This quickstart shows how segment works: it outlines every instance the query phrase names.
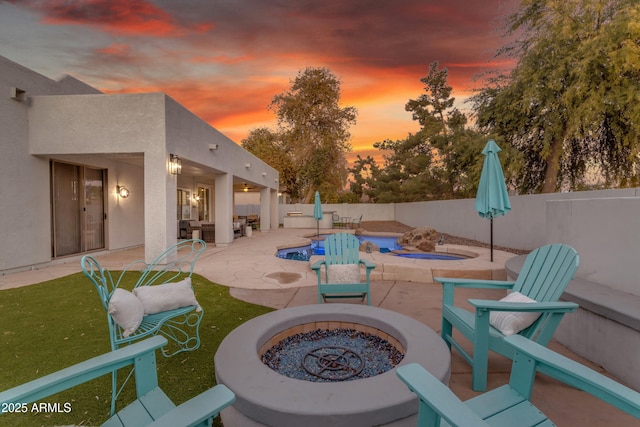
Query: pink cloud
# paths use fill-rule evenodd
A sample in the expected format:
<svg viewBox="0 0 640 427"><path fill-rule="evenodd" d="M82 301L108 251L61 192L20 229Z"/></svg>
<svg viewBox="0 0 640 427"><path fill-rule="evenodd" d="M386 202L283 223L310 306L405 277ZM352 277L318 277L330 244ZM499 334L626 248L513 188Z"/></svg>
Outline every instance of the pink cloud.
<svg viewBox="0 0 640 427"><path fill-rule="evenodd" d="M207 32L213 28L213 24L201 23L187 29L181 25L169 14L149 1L143 0L78 0L74 1L56 0L27 0L25 4L43 14L42 23L53 25L80 25L97 27L107 32L126 35L140 35L164 37L171 36L181 36L189 32Z"/></svg>

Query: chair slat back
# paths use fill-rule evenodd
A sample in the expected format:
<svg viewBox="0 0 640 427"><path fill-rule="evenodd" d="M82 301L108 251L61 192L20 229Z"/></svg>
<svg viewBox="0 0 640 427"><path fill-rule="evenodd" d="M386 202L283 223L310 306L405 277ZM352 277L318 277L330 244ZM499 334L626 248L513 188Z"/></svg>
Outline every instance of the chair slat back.
<svg viewBox="0 0 640 427"><path fill-rule="evenodd" d="M539 248L530 253L527 257L513 289L539 302L552 302L558 300L566 288L568 284L574 277L579 264L579 257L576 251L569 246L562 244L551 244Z"/></svg>
<svg viewBox="0 0 640 427"><path fill-rule="evenodd" d="M329 236L324 240L325 256L326 265L337 264L359 264L359 252L360 242L354 235L347 233L337 233Z"/></svg>

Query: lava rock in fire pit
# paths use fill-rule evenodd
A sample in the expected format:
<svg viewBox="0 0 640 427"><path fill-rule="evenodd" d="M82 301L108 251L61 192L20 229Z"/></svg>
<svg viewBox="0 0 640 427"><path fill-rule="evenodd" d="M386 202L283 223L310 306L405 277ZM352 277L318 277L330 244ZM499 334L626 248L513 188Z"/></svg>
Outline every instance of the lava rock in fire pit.
<svg viewBox="0 0 640 427"><path fill-rule="evenodd" d="M292 378L316 382L326 382L349 381L379 375L390 370L402 360L404 355L389 342L375 335L352 329L339 329L330 330L317 330L305 333L296 334L284 339L264 353L261 358L263 363L282 375Z"/></svg>

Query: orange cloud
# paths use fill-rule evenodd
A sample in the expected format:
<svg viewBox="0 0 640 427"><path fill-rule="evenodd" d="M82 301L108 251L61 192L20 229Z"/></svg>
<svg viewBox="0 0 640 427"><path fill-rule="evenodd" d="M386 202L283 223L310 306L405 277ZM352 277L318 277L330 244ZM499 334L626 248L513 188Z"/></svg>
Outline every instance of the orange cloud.
<svg viewBox="0 0 640 427"><path fill-rule="evenodd" d="M273 96L280 89L269 85L241 83L237 84L218 81L205 82L197 80L183 80L161 85L147 85L127 86L123 89L116 90L110 89L101 89L106 93L130 93L163 92L170 96L205 121L224 133L226 128L243 128L247 130L242 134L235 130L234 134L239 135L240 139L231 138L240 142L257 123L273 122L275 115L267 110L267 106Z"/></svg>
<svg viewBox="0 0 640 427"><path fill-rule="evenodd" d="M120 43L116 43L103 48L98 49L97 52L102 55L107 55L120 57L124 57L129 56L131 49L129 45L124 44Z"/></svg>
<svg viewBox="0 0 640 427"><path fill-rule="evenodd" d="M191 62L196 63L206 64L211 63L216 63L220 64L231 65L236 64L242 62L247 62L256 58L249 55L242 55L233 57L228 55L218 55L216 56L196 56L191 58Z"/></svg>
<svg viewBox="0 0 640 427"><path fill-rule="evenodd" d="M473 77L485 71L511 68L511 61L489 62L498 47L503 44L496 30L500 4L516 2L512 0L426 2L422 0L404 0L400 2L353 0L346 2L268 2L257 0L237 0L212 4L210 0L192 0L186 8L182 2L140 0L12 0L16 6L35 10L43 16L41 23L59 26L81 25L94 29L99 36L84 46L73 46L75 68L67 66L64 70L108 93L164 92L238 143L253 129L263 126L275 127L275 116L267 107L275 95L289 88L298 71L310 66L326 66L342 80L342 105L356 107L359 112L357 124L351 127L353 154L375 152L371 144L386 139L401 139L420 128L404 107L408 100L417 98L425 91L420 79L427 75L430 63L435 61L448 70L448 82L454 89L453 95L460 103L474 87Z"/></svg>

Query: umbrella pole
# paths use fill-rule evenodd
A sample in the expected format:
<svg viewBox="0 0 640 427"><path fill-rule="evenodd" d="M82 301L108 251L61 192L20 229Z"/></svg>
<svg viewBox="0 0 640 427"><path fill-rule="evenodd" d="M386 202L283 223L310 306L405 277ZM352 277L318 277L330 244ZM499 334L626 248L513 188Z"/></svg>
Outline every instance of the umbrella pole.
<svg viewBox="0 0 640 427"><path fill-rule="evenodd" d="M319 220L317 220L317 238L319 238Z"/></svg>
<svg viewBox="0 0 640 427"><path fill-rule="evenodd" d="M490 221L490 262L493 262L493 216L491 216Z"/></svg>

